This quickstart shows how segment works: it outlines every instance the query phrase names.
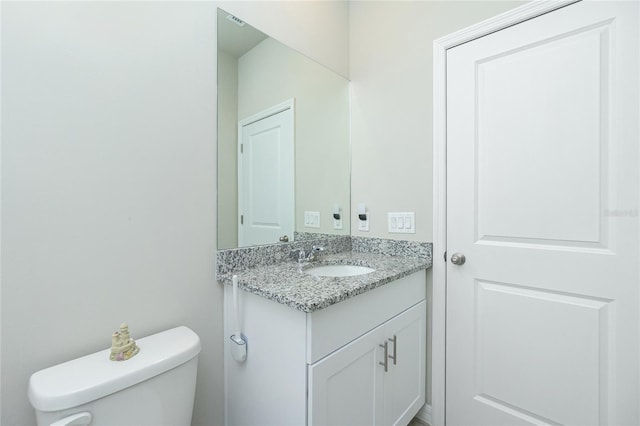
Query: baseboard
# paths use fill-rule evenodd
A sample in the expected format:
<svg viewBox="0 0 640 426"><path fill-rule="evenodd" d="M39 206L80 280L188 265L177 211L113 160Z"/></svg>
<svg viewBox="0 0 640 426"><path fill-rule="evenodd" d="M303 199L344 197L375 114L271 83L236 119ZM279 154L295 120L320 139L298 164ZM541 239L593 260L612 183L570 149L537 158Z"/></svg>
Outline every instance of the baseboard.
<svg viewBox="0 0 640 426"><path fill-rule="evenodd" d="M431 405L427 404L425 404L418 412L415 417L419 419L421 421L431 426L432 426L432 409Z"/></svg>

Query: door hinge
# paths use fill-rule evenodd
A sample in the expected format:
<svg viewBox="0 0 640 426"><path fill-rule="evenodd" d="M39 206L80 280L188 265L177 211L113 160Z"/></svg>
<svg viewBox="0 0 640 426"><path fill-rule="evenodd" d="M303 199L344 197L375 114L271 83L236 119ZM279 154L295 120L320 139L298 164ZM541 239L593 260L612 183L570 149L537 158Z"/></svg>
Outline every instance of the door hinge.
<svg viewBox="0 0 640 426"><path fill-rule="evenodd" d="M240 224L243 225L243 215L240 215Z"/></svg>
<svg viewBox="0 0 640 426"><path fill-rule="evenodd" d="M241 144L240 147L240 153L243 154L243 144Z"/></svg>
<svg viewBox="0 0 640 426"><path fill-rule="evenodd" d="M445 250L444 255L444 261L447 262L447 253Z"/></svg>

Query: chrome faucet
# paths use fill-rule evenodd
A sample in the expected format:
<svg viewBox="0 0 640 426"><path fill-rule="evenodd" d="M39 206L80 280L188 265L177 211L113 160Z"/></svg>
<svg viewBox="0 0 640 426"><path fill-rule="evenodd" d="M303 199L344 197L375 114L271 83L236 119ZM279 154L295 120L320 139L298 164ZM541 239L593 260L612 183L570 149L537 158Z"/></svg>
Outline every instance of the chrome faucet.
<svg viewBox="0 0 640 426"><path fill-rule="evenodd" d="M316 246L314 245L309 253L308 257L310 261L318 261L320 258L324 250L324 247L320 246Z"/></svg>
<svg viewBox="0 0 640 426"><path fill-rule="evenodd" d="M293 250L291 253L291 257L296 258L299 265L305 262L314 262L319 260L321 255L324 250L324 247L314 245L311 250L307 252L303 249Z"/></svg>

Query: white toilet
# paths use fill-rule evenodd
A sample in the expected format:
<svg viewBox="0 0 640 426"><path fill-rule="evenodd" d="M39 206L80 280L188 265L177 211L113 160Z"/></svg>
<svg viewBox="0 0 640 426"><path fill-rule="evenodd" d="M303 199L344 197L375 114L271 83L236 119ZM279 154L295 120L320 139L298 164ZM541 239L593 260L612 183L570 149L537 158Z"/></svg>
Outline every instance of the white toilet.
<svg viewBox="0 0 640 426"><path fill-rule="evenodd" d="M136 426L147 425L185 426L190 425L195 391L198 355L200 351L199 336L187 327L178 327L135 341L141 352L129 360L118 362L109 360L110 349L60 364L34 373L30 378L28 393L29 399L36 412L38 426L70 426L90 425L95 426Z"/></svg>

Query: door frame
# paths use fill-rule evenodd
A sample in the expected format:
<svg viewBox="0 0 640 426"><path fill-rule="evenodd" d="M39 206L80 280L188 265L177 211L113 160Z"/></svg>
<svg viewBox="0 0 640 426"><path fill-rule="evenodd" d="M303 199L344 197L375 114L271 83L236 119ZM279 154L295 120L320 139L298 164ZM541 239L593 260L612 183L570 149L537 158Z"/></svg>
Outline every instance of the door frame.
<svg viewBox="0 0 640 426"><path fill-rule="evenodd" d="M293 173L294 183L293 203L294 209L294 232L295 230L295 134L296 130L295 121L295 98L291 98L238 121L237 134L237 198L238 202L237 209L238 220L237 237L239 247L243 247L241 241L243 238L243 229L240 217L243 211L243 198L242 196L244 188L243 173L243 161L241 149L242 149L244 127L256 122L287 110L291 110L292 128L293 153L294 167Z"/></svg>
<svg viewBox="0 0 640 426"><path fill-rule="evenodd" d="M446 379L445 375L446 359L446 263L444 255L447 249L446 242L447 213L446 208L447 191L446 182L446 124L447 120L446 107L446 50L569 5L583 0L543 0L529 3L443 37L434 40L433 45L433 218L433 250L432 273L433 284L432 307L432 335L431 356L432 378L431 425L436 426L445 424L445 399Z"/></svg>

